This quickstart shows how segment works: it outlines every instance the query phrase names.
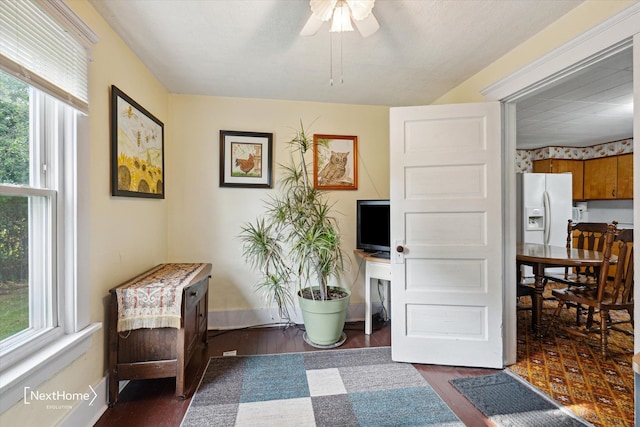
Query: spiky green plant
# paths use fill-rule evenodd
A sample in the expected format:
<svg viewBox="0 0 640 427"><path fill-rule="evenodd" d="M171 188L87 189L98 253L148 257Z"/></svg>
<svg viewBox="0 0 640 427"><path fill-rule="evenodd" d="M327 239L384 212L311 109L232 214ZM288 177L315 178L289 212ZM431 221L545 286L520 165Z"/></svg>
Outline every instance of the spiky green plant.
<svg viewBox="0 0 640 427"><path fill-rule="evenodd" d="M329 203L324 192L313 187L311 183L305 158L307 151L313 148L313 139L308 137L301 121L300 128L289 143L291 147L290 165L279 165L284 174L278 183L282 192L267 201L264 215L258 218L254 222L243 225L239 236L243 244L243 257L256 269L261 272L261 280L255 286L263 295L268 305L277 305L280 318L290 320L289 307L293 307L296 294L299 290L310 287L318 287L321 300L329 299L328 285L331 277L339 278L344 270L344 257L340 242L340 237L337 219L332 214L333 205Z"/></svg>

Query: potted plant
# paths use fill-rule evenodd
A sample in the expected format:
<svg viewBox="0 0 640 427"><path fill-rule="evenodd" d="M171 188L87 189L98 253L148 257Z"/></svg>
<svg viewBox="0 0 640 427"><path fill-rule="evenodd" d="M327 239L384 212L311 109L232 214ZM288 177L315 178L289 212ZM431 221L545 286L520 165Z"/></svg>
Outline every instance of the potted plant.
<svg viewBox="0 0 640 427"><path fill-rule="evenodd" d="M329 285L330 278L339 279L344 271L345 258L340 243L340 236L337 220L332 213L332 205L327 201L326 193L314 187L309 176L305 155L313 146L313 140L307 137L302 122L294 137L289 143L291 147L290 165L279 165L284 174L279 182L281 192L265 203L265 213L254 221L243 226L240 235L243 245L243 257L262 274L256 287L263 295L268 306L277 306L280 318L291 321L290 308L295 306L296 298L300 306L305 327L305 342L318 347L333 347L341 344L346 337L343 332L350 295L349 289Z"/></svg>

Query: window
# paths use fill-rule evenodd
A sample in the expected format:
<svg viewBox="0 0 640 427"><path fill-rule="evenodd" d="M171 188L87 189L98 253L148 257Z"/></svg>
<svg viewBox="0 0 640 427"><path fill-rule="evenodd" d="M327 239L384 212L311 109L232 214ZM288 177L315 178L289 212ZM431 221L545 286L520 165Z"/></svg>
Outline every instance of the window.
<svg viewBox="0 0 640 427"><path fill-rule="evenodd" d="M28 217L28 199L20 196L0 193L0 342L29 327L28 309L28 260L27 256L28 246L28 233L26 221ZM29 147L28 143L29 93L28 86L4 73L0 73L0 183L25 184L29 182Z"/></svg>
<svg viewBox="0 0 640 427"><path fill-rule="evenodd" d="M75 111L53 98L9 75L0 71L0 168L0 356L5 364L22 358L19 348L37 338L42 342L55 337L63 323L60 306L64 301L63 289L58 285L57 250L64 250L64 242L57 236L64 236L65 221L56 221L64 216L64 201L76 197L64 192L61 153L75 149Z"/></svg>
<svg viewBox="0 0 640 427"><path fill-rule="evenodd" d="M90 348L92 334L102 326L89 321L87 253L88 245L87 182L80 177L87 172L88 148L81 141L87 134L89 51L97 36L60 0L27 0L19 2L0 1L0 413L22 399L25 386L35 387L50 378Z"/></svg>

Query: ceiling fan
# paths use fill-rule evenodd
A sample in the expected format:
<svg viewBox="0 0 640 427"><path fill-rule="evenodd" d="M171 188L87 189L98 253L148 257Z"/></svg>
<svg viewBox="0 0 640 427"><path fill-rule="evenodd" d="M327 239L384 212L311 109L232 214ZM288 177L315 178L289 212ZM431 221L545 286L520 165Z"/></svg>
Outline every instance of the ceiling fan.
<svg viewBox="0 0 640 427"><path fill-rule="evenodd" d="M353 21L363 37L368 37L379 29L379 24L372 12L375 0L310 0L310 7L313 13L306 23L300 34L304 36L311 36L317 33L324 22L332 20L331 32L353 31L350 21Z"/></svg>

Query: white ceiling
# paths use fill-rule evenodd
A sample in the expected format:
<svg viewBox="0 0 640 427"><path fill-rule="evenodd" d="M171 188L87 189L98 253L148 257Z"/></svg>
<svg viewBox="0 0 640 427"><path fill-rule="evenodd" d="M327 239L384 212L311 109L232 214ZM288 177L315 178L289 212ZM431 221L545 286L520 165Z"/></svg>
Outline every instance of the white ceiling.
<svg viewBox="0 0 640 427"><path fill-rule="evenodd" d="M516 103L517 131L517 147L522 149L552 146L590 146L605 142L616 141L633 137L633 84L632 53L631 48L594 64L559 81Z"/></svg>
<svg viewBox="0 0 640 427"><path fill-rule="evenodd" d="M362 38L358 32L329 35L327 22L312 38L298 35L311 13L308 0L90 0L91 3L149 69L171 93L218 96L394 106L426 105L430 103L532 36L580 4L579 0L377 0L373 12L380 24L380 29L368 38ZM554 134L553 126L564 134L572 122L583 132L577 136L575 129L567 133L581 138L599 133L578 122L589 104L593 114L598 114L593 98L583 99L579 90L562 92L571 98L556 101L557 89L547 92L517 104L523 134L517 140L531 147L537 144L549 145L550 135L566 144L576 144L575 139ZM622 125L617 122L606 126L617 131ZM611 98L601 98L598 102L611 103ZM602 121L590 118L588 123L592 125ZM342 68L340 64L340 42L342 42ZM333 68L334 85L329 84ZM616 103L625 95L618 92ZM331 45L333 49L333 67L331 63Z"/></svg>

